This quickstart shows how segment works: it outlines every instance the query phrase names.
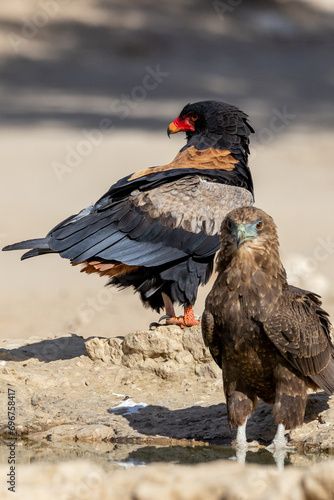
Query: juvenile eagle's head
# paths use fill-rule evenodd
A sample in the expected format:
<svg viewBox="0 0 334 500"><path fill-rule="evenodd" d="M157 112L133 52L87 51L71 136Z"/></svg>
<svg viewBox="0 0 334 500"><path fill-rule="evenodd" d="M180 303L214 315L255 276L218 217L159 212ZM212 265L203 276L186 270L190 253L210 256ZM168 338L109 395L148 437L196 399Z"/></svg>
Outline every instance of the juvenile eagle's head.
<svg viewBox="0 0 334 500"><path fill-rule="evenodd" d="M221 230L221 249L217 260L229 261L234 255L241 259L245 259L252 256L257 263L263 267L269 258L276 259L280 263L278 249L279 245L276 226L272 218L262 210L255 207L250 206L238 208L230 212L225 218L222 223Z"/></svg>

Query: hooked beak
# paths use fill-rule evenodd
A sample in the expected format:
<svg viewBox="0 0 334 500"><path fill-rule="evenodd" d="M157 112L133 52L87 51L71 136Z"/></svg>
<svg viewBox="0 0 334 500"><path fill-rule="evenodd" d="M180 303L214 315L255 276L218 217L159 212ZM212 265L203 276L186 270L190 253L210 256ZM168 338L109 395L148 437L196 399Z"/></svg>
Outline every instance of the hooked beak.
<svg viewBox="0 0 334 500"><path fill-rule="evenodd" d="M248 236L245 228L243 224L241 224L237 226L236 237L237 248L239 248L242 243L248 239L250 239L246 237Z"/></svg>
<svg viewBox="0 0 334 500"><path fill-rule="evenodd" d="M174 122L171 122L167 130L167 134L170 139L170 135L173 134L178 133L180 131L177 126L176 126Z"/></svg>
<svg viewBox="0 0 334 500"><path fill-rule="evenodd" d="M253 224L248 224L244 225L242 224L237 225L235 232L237 248L246 241L252 240L253 239L257 237L257 235L254 231L254 229Z"/></svg>
<svg viewBox="0 0 334 500"><path fill-rule="evenodd" d="M186 115L185 117L181 118L179 117L174 120L169 126L167 130L167 134L169 138L171 134L174 134L180 132L192 131L192 133L195 129L192 119Z"/></svg>

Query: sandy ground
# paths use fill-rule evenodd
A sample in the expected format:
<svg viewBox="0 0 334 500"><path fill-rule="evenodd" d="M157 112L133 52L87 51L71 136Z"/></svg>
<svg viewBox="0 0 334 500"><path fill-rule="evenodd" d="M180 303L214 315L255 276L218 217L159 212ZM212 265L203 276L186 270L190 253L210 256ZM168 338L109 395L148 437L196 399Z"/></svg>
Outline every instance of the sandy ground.
<svg viewBox="0 0 334 500"><path fill-rule="evenodd" d="M287 265L291 281L323 294L325 308L334 316L334 233L332 218L334 212L332 150L334 122L333 118L334 16L330 11L315 11L311 3L285 2L279 6L269 1L265 8L259 1L236 9L223 18L200 2L173 2L156 7L149 0L138 4L85 0L80 10L77 4L65 4L30 38L23 38L26 20L34 23L40 8L38 2L17 0L3 7L0 19L0 103L2 111L0 119L1 166L0 207L1 212L0 239L1 246L32 237L42 237L59 221L95 201L121 176L148 166L166 163L173 158L185 141L180 135L168 140L164 131L186 102L213 97L238 105L249 114L257 133L252 143L251 167L254 176L256 204L272 215L278 225L283 260ZM57 256L46 256L20 263L20 252L0 253L1 291L1 335L5 338L56 335L71 332L85 336L98 335L111 336L145 328L157 315L142 307L138 298L130 292L105 291L103 278L84 275ZM157 69L165 72L156 88L143 94L141 90L148 67ZM86 143L91 130L97 130L104 118L113 119L115 127L98 137L98 144ZM208 287L200 290L195 312L201 314ZM129 95L125 119L120 118L117 105ZM65 161L69 151L85 151L71 163ZM65 164L67 170L60 176L58 164Z"/></svg>

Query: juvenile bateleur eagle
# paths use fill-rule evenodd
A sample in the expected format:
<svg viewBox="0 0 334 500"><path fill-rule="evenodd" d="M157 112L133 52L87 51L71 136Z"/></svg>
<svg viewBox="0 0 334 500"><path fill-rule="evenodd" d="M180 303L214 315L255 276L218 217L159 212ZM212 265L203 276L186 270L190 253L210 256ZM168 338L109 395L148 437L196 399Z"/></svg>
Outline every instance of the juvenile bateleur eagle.
<svg viewBox="0 0 334 500"><path fill-rule="evenodd" d="M284 430L294 428L303 424L308 389L321 389L330 394L334 392L334 349L330 337L330 322L327 314L321 307L321 302L315 293L297 288L288 284L284 267L280 261L278 237L273 219L260 209L253 207L243 207L231 211L223 222L221 232L221 248L217 255L217 278L206 300L205 309L202 319L202 330L204 341L209 348L215 361L222 369L224 388L226 397L229 425L237 427L237 446L247 446L245 429L247 418L255 409L258 398L273 406L273 415L278 427L272 446L273 450L285 447Z"/></svg>
<svg viewBox="0 0 334 500"><path fill-rule="evenodd" d="M249 134L254 131L247 121L247 115L235 107L219 101L204 101L186 105L178 117L169 125L168 135L185 131L187 141L173 161L167 165L151 167L123 178L113 185L95 204L68 218L52 229L45 238L29 240L7 246L3 250L30 249L21 259L49 253L58 253L61 257L69 259L72 264L83 264L83 271L90 273L95 272L110 277L108 284L123 288L131 286L139 293L144 305L158 311L165 306L168 324L178 324L182 327L198 324L195 319L192 307L196 299L198 286L206 284L212 273L214 256L220 245L219 229L226 214L234 208L253 204L253 185L250 171L247 164L249 149ZM173 303L183 305L185 309L184 316L176 318Z"/></svg>

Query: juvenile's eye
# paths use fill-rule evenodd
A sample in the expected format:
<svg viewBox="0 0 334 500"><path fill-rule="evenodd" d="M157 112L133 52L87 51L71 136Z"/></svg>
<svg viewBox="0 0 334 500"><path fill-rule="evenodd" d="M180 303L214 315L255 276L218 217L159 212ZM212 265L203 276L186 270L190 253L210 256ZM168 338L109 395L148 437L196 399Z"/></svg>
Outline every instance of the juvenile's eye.
<svg viewBox="0 0 334 500"><path fill-rule="evenodd" d="M264 221L258 221L256 225L257 226L255 226L258 231L262 230L264 225L263 222Z"/></svg>
<svg viewBox="0 0 334 500"><path fill-rule="evenodd" d="M230 222L232 221L228 219L226 225L227 223L227 226L228 230L232 230L233 226L232 222Z"/></svg>

